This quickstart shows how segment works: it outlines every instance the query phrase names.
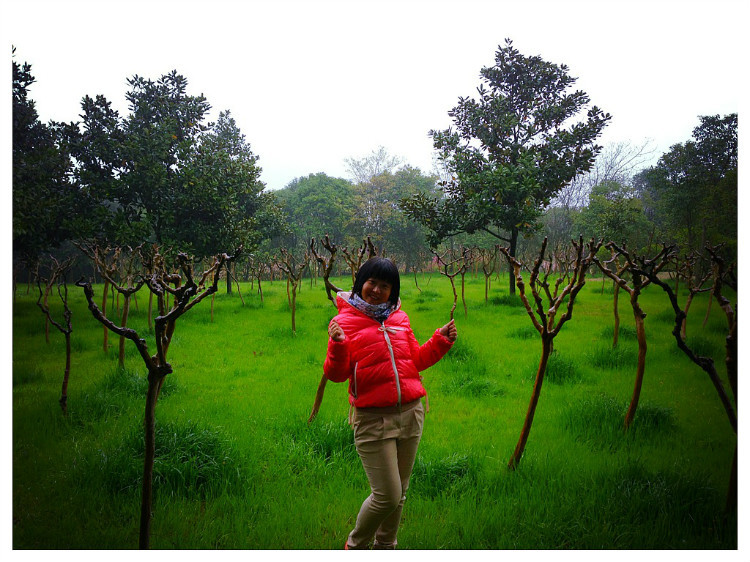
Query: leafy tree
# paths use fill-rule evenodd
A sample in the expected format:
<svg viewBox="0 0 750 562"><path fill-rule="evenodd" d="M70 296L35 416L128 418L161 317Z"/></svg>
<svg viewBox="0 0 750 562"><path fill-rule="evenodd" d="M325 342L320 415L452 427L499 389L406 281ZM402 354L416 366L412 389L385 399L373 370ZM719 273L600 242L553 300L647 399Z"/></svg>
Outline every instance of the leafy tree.
<svg viewBox="0 0 750 562"><path fill-rule="evenodd" d="M648 226L641 200L637 197L634 189L613 181L606 181L593 188L589 197L589 204L576 216L575 226L579 232L588 238L593 238L620 243L627 241L629 246L633 248L641 248L647 240Z"/></svg>
<svg viewBox="0 0 750 562"><path fill-rule="evenodd" d="M380 255L385 250L390 254L394 254L404 258L411 255L410 250L416 249L414 245L421 246L424 237L421 226L407 218L399 206L400 199L419 194L435 195L435 178L423 175L419 169L407 166L394 173L386 171L372 177L367 181L356 185L354 189L357 197L357 216L361 220L357 225L361 237L369 236L378 247Z"/></svg>
<svg viewBox="0 0 750 562"><path fill-rule="evenodd" d="M176 197L174 230L171 236L180 247L189 248L200 258L214 255L224 248L237 248L241 246L250 251L256 248L262 239L274 236L279 232L283 220L280 209L271 193L264 193L265 185L260 179L261 168L257 165L258 157L253 152L229 111L219 113L219 118L201 137L197 148L185 170L185 187Z"/></svg>
<svg viewBox="0 0 750 562"><path fill-rule="evenodd" d="M724 116L707 116L699 117L701 124L693 130L693 140L677 144L661 157L656 165L640 173L635 179L635 185L644 201L648 215L656 224L667 241L678 243L690 250L698 250L708 245L727 244L729 252L736 252L737 228L737 168L738 164L737 113Z"/></svg>
<svg viewBox="0 0 750 562"><path fill-rule="evenodd" d="M355 214L355 196L352 184L344 179L331 177L323 173L319 173L294 179L284 188L275 192L287 218L292 237L287 242L290 247L301 249L303 244L306 246L312 237L318 239L327 234L337 243L349 242L352 221Z"/></svg>
<svg viewBox="0 0 750 562"><path fill-rule="evenodd" d="M124 123L125 139L123 154L125 162L118 201L129 224L145 221L156 243L179 242L182 229L175 211L184 200L183 195L192 176L187 173L201 136L208 128L202 123L211 106L203 96L191 96L187 94L187 78L173 71L154 82L136 75L127 81L131 89L126 95L130 112Z"/></svg>
<svg viewBox="0 0 750 562"><path fill-rule="evenodd" d="M449 236L462 232L485 231L508 243L510 255L515 256L519 233L533 231L542 212L561 189L580 173L588 170L601 148L594 143L611 117L595 106L589 108L584 119L578 115L589 103L589 96L583 91L569 91L576 79L568 75L568 67L547 62L538 56L525 57L507 40L496 53L494 66L482 68L480 74L483 82L478 89L478 100L463 96L449 113L456 127L441 131L430 131L434 146L454 178L442 185L443 197L414 196L403 201L402 205L408 215L428 227L431 232L430 242L434 245ZM515 277L510 275L510 291L515 294Z"/></svg>
<svg viewBox="0 0 750 562"><path fill-rule="evenodd" d="M27 62L21 65L14 60L12 64L13 132L13 176L13 243L14 259L29 266L36 263L41 253L55 248L68 238L75 227L78 194L71 176L72 165L68 143L71 126L60 123L43 124L39 120L34 101L29 97L29 88L36 81Z"/></svg>

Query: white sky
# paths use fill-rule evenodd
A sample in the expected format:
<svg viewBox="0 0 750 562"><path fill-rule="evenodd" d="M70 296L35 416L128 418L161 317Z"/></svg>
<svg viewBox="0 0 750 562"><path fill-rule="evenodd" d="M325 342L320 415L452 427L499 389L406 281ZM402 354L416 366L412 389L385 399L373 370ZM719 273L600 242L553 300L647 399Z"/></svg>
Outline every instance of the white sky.
<svg viewBox="0 0 750 562"><path fill-rule="evenodd" d="M280 188L296 177L319 172L346 178L345 158L365 156L380 146L429 173L434 150L427 131L451 125L447 113L461 96L475 95L481 66L492 65L497 47L509 36L523 55L540 55L546 60L568 66L592 102L614 116L600 142L629 141L639 144L651 138L657 157L675 143L689 140L700 115L739 112L740 80L748 67L738 53L746 43L747 2L734 0L686 1L492 1L287 1L205 2L135 1L26 1L5 2L0 19L4 41L17 47L16 61L30 63L37 81L30 90L42 120L76 121L82 96L104 94L122 114L127 113L125 80L135 74L154 79L174 69L188 78L188 93L205 95L215 111L229 109L258 156L268 188Z"/></svg>

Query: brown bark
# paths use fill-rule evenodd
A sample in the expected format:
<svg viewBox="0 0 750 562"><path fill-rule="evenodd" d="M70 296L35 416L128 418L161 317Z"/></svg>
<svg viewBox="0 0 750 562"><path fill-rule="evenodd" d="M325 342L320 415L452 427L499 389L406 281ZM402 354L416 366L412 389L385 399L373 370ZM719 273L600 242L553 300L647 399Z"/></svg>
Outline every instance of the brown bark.
<svg viewBox="0 0 750 562"><path fill-rule="evenodd" d="M618 305L619 297L619 286L616 282L614 285L614 311L613 348L616 348L618 344L619 334L620 319L619 314L619 303Z"/></svg>
<svg viewBox="0 0 750 562"><path fill-rule="evenodd" d="M102 300L102 304L101 309L103 314L106 315L108 293L110 285L109 280L105 280L105 282ZM103 328L103 350L106 354L109 346L108 341L108 335L109 331L105 325Z"/></svg>
<svg viewBox="0 0 750 562"><path fill-rule="evenodd" d="M148 387L144 418L144 435L145 439L143 475L142 482L142 495L139 536L139 549L149 549L150 543L153 497L153 469L155 457L155 410L157 401L158 391L161 385L161 378L152 372L148 374Z"/></svg>
<svg viewBox="0 0 750 562"><path fill-rule="evenodd" d="M634 388L629 407L625 417L624 426L625 430L628 430L634 419L637 409L641 392L645 370L645 363L647 348L644 319L645 315L638 304L638 294L631 298L631 305L633 310L636 327L636 332L638 344L638 354L636 374Z"/></svg>
<svg viewBox="0 0 750 562"><path fill-rule="evenodd" d="M121 321L120 325L126 328L128 319L130 304L130 299L129 295L125 295L124 300ZM124 368L125 342L125 337L121 335L119 341L119 348L118 363L121 368Z"/></svg>
<svg viewBox="0 0 750 562"><path fill-rule="evenodd" d="M318 413L323 398L326 385L327 381L327 378L324 373L321 379L318 386L313 406L309 417L307 423L310 424L314 420Z"/></svg>
<svg viewBox="0 0 750 562"><path fill-rule="evenodd" d="M554 296L550 291L545 279L540 282L538 278L547 243L547 238L544 238L539 256L530 272L529 285L534 303L533 308L526 293L526 285L521 274L523 264L509 253L508 248L499 248L508 261L512 265L521 300L532 322L542 339L542 352L533 390L523 427L516 447L508 465L509 469L514 470L518 465L523 454L539 399L549 357L553 349L554 338L558 335L563 325L571 319L576 296L585 284L585 275L601 244L589 243L589 256L583 257L583 241L580 237L578 243L572 241L576 251L575 269L567 284L559 294L560 283L556 284ZM543 287L549 302L546 308L539 293L539 287ZM556 318L558 312L567 297L567 307L560 317Z"/></svg>
<svg viewBox="0 0 750 562"><path fill-rule="evenodd" d="M546 368L551 351L551 347L552 337L542 337L542 352L531 398L527 411L519 439L513 454L508 464L508 469L515 470L519 464L525 448L530 432L541 391Z"/></svg>
<svg viewBox="0 0 750 562"><path fill-rule="evenodd" d="M139 537L139 547L143 549L149 548L151 526L153 469L155 449L155 409L161 387L166 376L172 372L172 368L166 359L167 353L174 331L177 319L208 296L217 292L220 271L223 265L235 258L224 254L215 258L212 267L204 272L198 285L193 279L192 268L186 255L180 253L178 257L186 282L183 286L180 275L167 274L166 270L156 270L143 280L157 297L160 314L154 321L156 353L151 355L145 340L141 338L135 330L122 326L118 326L106 317L94 302L92 285L82 280L76 284L83 288L90 310L95 318L111 331L134 342L148 370L148 387L144 417L145 447ZM173 295L173 307L167 312L165 305L166 298L169 294ZM203 283L213 273L213 282L207 289ZM171 288L169 284L174 284L176 288Z"/></svg>
<svg viewBox="0 0 750 562"><path fill-rule="evenodd" d="M66 362L61 392L61 396L59 401L63 414L67 416L67 393L71 364L71 341L70 332L65 331L66 353Z"/></svg>

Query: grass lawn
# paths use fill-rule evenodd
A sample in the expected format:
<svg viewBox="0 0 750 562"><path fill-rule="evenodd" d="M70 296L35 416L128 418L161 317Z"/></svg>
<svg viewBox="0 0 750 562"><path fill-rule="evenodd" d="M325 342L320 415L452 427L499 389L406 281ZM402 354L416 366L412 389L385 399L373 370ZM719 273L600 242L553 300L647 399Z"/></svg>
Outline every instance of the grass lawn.
<svg viewBox="0 0 750 562"><path fill-rule="evenodd" d="M572 317L557 339L524 457L515 472L506 468L522 427L541 350L540 340L518 298L507 295L507 274L495 281L486 304L482 274L466 279L468 314L465 318L460 300L455 315L460 338L446 359L424 373L430 407L399 534L399 549L736 549L737 514L722 517L736 439L708 376L679 352L671 333L673 319L666 295L651 287L642 296L648 342L646 371L639 409L632 430L624 435L622 425L634 386L637 345L628 298L620 297L621 334L618 349L612 350L612 283L591 280L579 295ZM173 367L157 406L157 450L151 547L157 549L340 549L369 490L347 422L347 385L328 383L319 416L309 427L306 422L322 372L327 342L327 323L336 311L325 296L322 280L314 286L306 279L297 300L297 334L292 334L285 282L263 282L264 302L248 282L241 285L244 304L237 293L216 295L212 321L210 300L202 303L179 319L168 358ZM72 356L67 419L57 405L65 362L64 337L52 327L46 344L43 316L36 306L36 295L20 285L13 304L13 544L16 549L124 549L137 548L146 382L144 365L132 342L126 342L125 369L117 368L118 338L111 334L109 351L102 350L103 329L87 309L82 290L70 287L73 315ZM420 343L447 321L453 295L446 278L419 276L419 291L412 276L403 276L402 301ZM705 329L702 325L709 298L699 294L690 309L687 342L714 358L722 374L726 319L715 302ZM131 308L129 325L154 345L147 328L147 293L143 290ZM95 286L95 299L100 302L102 286Z"/></svg>

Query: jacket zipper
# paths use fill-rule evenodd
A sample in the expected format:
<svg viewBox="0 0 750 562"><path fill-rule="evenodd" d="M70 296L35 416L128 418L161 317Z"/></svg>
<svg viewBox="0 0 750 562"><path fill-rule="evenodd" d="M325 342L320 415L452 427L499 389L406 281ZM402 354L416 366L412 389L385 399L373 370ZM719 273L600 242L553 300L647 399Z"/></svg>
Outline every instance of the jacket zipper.
<svg viewBox="0 0 750 562"><path fill-rule="evenodd" d="M354 398L357 399L357 370L358 362L356 362L354 367L353 378L353 388Z"/></svg>
<svg viewBox="0 0 750 562"><path fill-rule="evenodd" d="M402 398L401 394L400 381L393 350L391 342L388 334L387 329L383 322L381 325L381 330L384 334L385 340L387 344L394 373L396 382L397 394L397 404L400 409L402 404L401 405Z"/></svg>

